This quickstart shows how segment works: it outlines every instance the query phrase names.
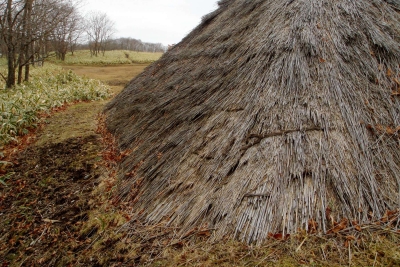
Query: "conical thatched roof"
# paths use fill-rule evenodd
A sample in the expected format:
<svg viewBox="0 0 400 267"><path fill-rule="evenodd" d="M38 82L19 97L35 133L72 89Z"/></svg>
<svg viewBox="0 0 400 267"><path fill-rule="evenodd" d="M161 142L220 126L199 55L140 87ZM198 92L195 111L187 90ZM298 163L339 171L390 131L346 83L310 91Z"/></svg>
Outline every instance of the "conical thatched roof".
<svg viewBox="0 0 400 267"><path fill-rule="evenodd" d="M164 221L181 228L182 233L195 227L215 228L214 237L233 236L248 242L263 241L270 232L292 232L309 227L309 221L317 222L320 230L327 231L331 226L331 220L339 221L343 218L365 222L382 217L386 211L400 208L400 146L399 142L400 122L400 5L398 0L229 0L219 2L219 8L204 18L202 23L181 42L131 82L106 108L107 126L116 137L121 150L127 150L131 153L120 163L121 197L131 202L136 217L150 224Z"/></svg>

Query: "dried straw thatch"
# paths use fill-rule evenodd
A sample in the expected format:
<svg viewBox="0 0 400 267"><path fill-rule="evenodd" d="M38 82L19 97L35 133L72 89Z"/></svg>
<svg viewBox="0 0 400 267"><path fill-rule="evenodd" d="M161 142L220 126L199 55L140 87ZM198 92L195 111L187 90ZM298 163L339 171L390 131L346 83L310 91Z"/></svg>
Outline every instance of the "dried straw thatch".
<svg viewBox="0 0 400 267"><path fill-rule="evenodd" d="M398 0L226 0L219 2L219 8L203 18L203 22L183 40L131 82L106 108L107 126L116 137L121 150L128 150L130 154L120 164L120 193L122 198L131 202L137 217L148 223L167 222L182 229L182 233L195 227L215 228L214 237L234 236L247 242L259 242L265 239L269 232L290 232L309 227L310 220L324 231L329 229L331 221L346 218L366 222L400 206L400 149L399 145L400 119L400 5Z"/></svg>

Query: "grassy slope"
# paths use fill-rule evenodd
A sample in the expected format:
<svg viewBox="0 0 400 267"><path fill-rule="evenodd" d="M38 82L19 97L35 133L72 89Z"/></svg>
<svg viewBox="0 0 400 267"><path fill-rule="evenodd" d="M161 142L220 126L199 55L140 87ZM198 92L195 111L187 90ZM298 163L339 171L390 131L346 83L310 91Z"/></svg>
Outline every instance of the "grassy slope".
<svg viewBox="0 0 400 267"><path fill-rule="evenodd" d="M130 217L129 203L116 203L113 198L115 182L114 160L119 160L112 145L112 139L104 130L96 133L96 117L105 102L79 103L47 120L48 124L39 134L35 144L20 154L17 165L10 170L14 173L7 188L2 187L0 193L0 204L1 210L0 223L3 227L0 231L0 261L11 266L65 266L69 264L76 266L276 266L400 266L399 234L391 231L382 225L367 225L360 232L353 229L345 229L329 236L300 232L283 241L272 238L262 246L256 247L229 240L213 244L206 240L213 230L197 229L182 239L175 237L173 229L161 225L148 227L136 222L125 226ZM96 78L100 78L113 84L125 84L136 73L141 70L139 66L99 67L72 67L76 72ZM120 90L122 86L113 86L114 92Z"/></svg>

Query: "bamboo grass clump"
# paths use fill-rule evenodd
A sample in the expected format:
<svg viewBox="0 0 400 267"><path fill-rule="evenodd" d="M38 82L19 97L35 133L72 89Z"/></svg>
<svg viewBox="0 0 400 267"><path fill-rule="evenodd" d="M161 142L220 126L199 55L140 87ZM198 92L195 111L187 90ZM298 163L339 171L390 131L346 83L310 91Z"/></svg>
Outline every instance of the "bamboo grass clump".
<svg viewBox="0 0 400 267"><path fill-rule="evenodd" d="M337 0L224 0L217 10L204 17L203 22L177 45L135 79L106 108L108 128L117 138L120 149L131 153L119 165L120 197L131 202L136 218L150 224L164 222L181 228L182 233L194 227L214 228L213 239L231 236L249 242L261 242L267 238L269 233L288 233L308 228L310 220L316 221L320 230L325 231L332 227L331 222L346 218L363 223L383 216L387 210L394 210L400 208L400 99L398 95L400 91L400 3L396 0Z"/></svg>

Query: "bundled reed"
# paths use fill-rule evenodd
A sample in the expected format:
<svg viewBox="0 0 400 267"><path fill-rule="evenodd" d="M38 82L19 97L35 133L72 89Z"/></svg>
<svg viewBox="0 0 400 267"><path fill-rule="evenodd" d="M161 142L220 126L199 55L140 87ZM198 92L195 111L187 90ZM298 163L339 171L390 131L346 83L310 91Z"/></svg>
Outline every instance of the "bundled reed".
<svg viewBox="0 0 400 267"><path fill-rule="evenodd" d="M179 43L132 81L106 108L107 126L117 139L120 150L128 153L119 166L120 198L132 203L134 217L150 224L164 222L181 229L182 234L195 227L213 229L214 240L230 235L247 242L261 242L267 238L269 233L288 233L317 226L319 230L328 231L334 222L346 218L363 223L383 217L386 211L398 209L400 205L400 7L399 0L225 0L219 2L219 8L203 18L203 22Z"/></svg>

